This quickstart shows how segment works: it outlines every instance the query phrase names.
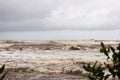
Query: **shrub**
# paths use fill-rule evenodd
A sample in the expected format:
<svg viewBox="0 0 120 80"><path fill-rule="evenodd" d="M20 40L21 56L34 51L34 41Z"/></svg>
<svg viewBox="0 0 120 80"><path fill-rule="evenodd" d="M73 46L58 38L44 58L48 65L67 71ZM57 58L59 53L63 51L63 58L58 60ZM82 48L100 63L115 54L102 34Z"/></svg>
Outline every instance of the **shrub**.
<svg viewBox="0 0 120 80"><path fill-rule="evenodd" d="M104 64L98 64L98 66L96 61L92 66L90 63L86 65L83 65L83 68L88 72L89 72L88 76L89 80L105 80L109 79L110 76L112 79L113 80L120 80L120 43L116 49L114 47L110 46L107 48L106 47L101 41L101 47L100 52L106 54L104 55L108 58L106 60L110 62L104 62ZM110 54L108 53L112 52L112 56L110 56ZM106 73L107 70L108 73Z"/></svg>

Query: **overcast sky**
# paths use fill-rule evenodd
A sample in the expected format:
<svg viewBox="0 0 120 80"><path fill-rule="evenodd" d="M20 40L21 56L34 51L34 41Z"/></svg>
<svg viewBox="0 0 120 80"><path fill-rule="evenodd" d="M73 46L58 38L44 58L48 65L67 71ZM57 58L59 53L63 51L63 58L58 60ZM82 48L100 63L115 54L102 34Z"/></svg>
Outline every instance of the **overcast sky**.
<svg viewBox="0 0 120 80"><path fill-rule="evenodd" d="M85 31L88 30L90 31L95 30L99 31L106 30L104 31L115 30L120 30L120 0L0 0L0 32L14 32L37 31L54 31L73 30Z"/></svg>
<svg viewBox="0 0 120 80"><path fill-rule="evenodd" d="M120 0L0 0L0 31L26 31L45 30L87 30L101 30L120 29Z"/></svg>

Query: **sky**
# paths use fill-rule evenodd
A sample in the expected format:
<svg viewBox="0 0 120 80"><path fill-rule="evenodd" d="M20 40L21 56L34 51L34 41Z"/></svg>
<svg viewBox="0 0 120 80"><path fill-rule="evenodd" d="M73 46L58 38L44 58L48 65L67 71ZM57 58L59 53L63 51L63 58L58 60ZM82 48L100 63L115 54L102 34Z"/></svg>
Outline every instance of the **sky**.
<svg viewBox="0 0 120 80"><path fill-rule="evenodd" d="M35 39L39 40L48 39L86 39L90 38L97 39L120 39L120 0L0 0L0 39ZM113 37L108 37L111 35ZM90 35L85 35L88 34ZM28 36L30 37L25 37ZM79 37L74 37L77 36Z"/></svg>

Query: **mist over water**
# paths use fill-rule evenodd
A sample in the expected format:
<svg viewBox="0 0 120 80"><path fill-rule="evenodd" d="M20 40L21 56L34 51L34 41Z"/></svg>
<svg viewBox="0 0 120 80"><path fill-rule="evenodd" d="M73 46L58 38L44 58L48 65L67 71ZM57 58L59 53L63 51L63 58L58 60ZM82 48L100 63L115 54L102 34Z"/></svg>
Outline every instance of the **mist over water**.
<svg viewBox="0 0 120 80"><path fill-rule="evenodd" d="M66 30L62 30L60 31L39 31L23 32L0 32L0 40L78 40L89 39L104 40L120 40L120 30L103 31L78 31Z"/></svg>

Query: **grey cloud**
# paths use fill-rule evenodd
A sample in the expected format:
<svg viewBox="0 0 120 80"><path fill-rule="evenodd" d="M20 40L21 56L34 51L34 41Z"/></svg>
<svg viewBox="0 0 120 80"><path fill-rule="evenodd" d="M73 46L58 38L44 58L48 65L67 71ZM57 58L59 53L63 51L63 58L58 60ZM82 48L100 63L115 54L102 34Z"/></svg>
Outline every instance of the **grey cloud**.
<svg viewBox="0 0 120 80"><path fill-rule="evenodd" d="M103 28L112 29L119 29L120 15L119 17L120 10L120 6L118 6L117 2L115 3L113 3L113 0L109 0L109 1L107 0L103 2L103 0L99 1L100 0L90 0L92 1L87 1L91 3L86 3L79 5L81 4L76 5L74 4L73 6L69 6L65 7L66 6L60 6L57 10L53 11L50 17L49 17L45 20L44 20L48 26L50 25L60 27L62 26L68 28L68 29L71 28L76 29L74 28L79 29L105 29ZM111 1L111 3L108 2Z"/></svg>
<svg viewBox="0 0 120 80"><path fill-rule="evenodd" d="M69 30L103 30L116 29L120 29L120 6L119 4L120 2L119 0L0 0L0 31L27 31L46 30Z"/></svg>
<svg viewBox="0 0 120 80"><path fill-rule="evenodd" d="M50 0L52 1L46 0L34 0L36 1L32 0L18 0L20 1L16 0L1 0L0 3L0 18L1 16L0 20L2 21L3 20L10 20L8 21L14 20L12 21L16 20L14 21L19 20L30 19L35 18L39 18L43 17L53 9L55 8L53 7L54 5L52 2L56 0Z"/></svg>

